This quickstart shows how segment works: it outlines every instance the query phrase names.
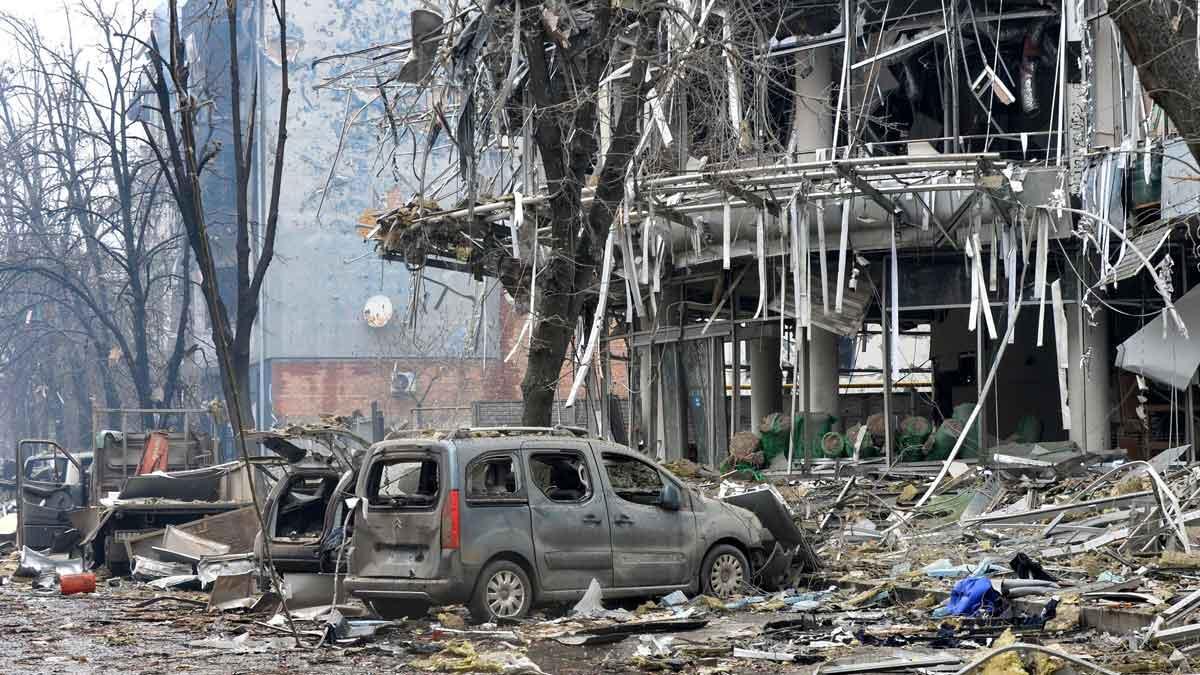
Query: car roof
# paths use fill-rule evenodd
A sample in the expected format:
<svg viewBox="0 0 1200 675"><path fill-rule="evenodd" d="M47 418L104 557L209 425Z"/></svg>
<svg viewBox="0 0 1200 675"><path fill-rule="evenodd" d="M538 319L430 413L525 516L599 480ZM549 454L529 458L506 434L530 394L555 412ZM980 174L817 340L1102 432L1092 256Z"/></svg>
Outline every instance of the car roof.
<svg viewBox="0 0 1200 675"><path fill-rule="evenodd" d="M414 435L408 438L393 438L372 445L372 452L384 450L425 449L436 447L453 453L459 463L466 463L487 452L511 450L521 448L527 443L537 443L543 447L548 443L558 440L575 443L587 443L600 452L614 453L651 462L657 464L654 458L620 444L597 437L581 435L574 431L537 432L525 433L525 429L514 428L502 430L484 429L458 430L454 432L431 432L425 435ZM578 446L564 445L564 449Z"/></svg>

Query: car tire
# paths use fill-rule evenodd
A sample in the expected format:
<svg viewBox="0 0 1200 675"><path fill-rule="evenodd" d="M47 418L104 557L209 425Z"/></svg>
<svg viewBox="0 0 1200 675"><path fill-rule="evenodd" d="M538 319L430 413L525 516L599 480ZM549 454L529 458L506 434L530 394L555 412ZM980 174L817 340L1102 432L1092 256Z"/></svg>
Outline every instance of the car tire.
<svg viewBox="0 0 1200 675"><path fill-rule="evenodd" d="M430 607L429 603L420 601L389 599L373 599L364 601L373 614L381 618L391 620L409 618L419 618L425 616Z"/></svg>
<svg viewBox="0 0 1200 675"><path fill-rule="evenodd" d="M472 617L478 623L494 622L521 619L527 615L532 605L533 597L533 587L526 571L517 563L507 560L497 560L488 565L479 576L469 606Z"/></svg>
<svg viewBox="0 0 1200 675"><path fill-rule="evenodd" d="M705 594L724 599L738 594L750 578L750 568L746 556L736 547L725 543L712 548L705 557L701 566L700 582L702 590Z"/></svg>

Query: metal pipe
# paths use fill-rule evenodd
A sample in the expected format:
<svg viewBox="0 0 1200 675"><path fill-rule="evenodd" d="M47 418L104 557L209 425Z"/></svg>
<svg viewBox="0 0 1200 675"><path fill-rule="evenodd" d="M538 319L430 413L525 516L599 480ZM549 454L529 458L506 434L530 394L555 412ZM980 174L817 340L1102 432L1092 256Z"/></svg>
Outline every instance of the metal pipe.
<svg viewBox="0 0 1200 675"><path fill-rule="evenodd" d="M797 173L750 177L739 182L742 191L753 191L757 188L780 184L789 184L835 178L839 175L831 171ZM878 169L855 171L860 176L871 176L900 178L905 177L923 178L930 173L951 173L957 171L973 171L976 165L971 163L949 165L931 165L900 171L889 169ZM697 182L673 185L665 188L655 186L645 187L645 192L655 194L665 193L670 194L693 192L722 192L720 187L710 182Z"/></svg>
<svg viewBox="0 0 1200 675"><path fill-rule="evenodd" d="M1187 407L1186 424L1187 442L1191 446L1188 451L1189 462L1194 462L1196 457L1195 415L1194 396L1195 385L1189 382L1187 393ZM1183 290L1186 294L1188 288L1188 270L1187 247L1180 247L1181 255L1181 269Z"/></svg>
<svg viewBox="0 0 1200 675"><path fill-rule="evenodd" d="M868 196L865 192L851 189L847 190L809 193L808 198L813 199L847 199ZM946 184L926 185L920 186L919 191L971 191L976 189L975 183L950 183ZM722 207L723 201L703 204L674 207L673 212L685 214L716 209ZM903 194L916 191L913 187L906 186L888 187L877 188L878 192L885 194ZM731 200L730 204L734 207L752 206L743 200ZM643 217L641 213L631 213L631 221Z"/></svg>
<svg viewBox="0 0 1200 675"><path fill-rule="evenodd" d="M845 126L847 143L845 155L849 157L854 144L854 131L853 110L854 106L853 95L853 72L851 68L854 57L854 12L855 6L852 0L845 0L844 5L843 23L845 40L845 50L843 68L845 81L846 121ZM835 147L839 139L835 137L833 141Z"/></svg>
<svg viewBox="0 0 1200 675"><path fill-rule="evenodd" d="M987 444L986 438L987 424L987 409L983 404L985 389L983 385L984 381L984 372L983 368L985 344L984 329L982 325L976 325L976 355L977 405L980 410L977 426L979 439L978 446L978 456L982 456ZM987 301L986 294L981 292L981 301ZM982 255L982 251L977 251L975 255ZM962 433L966 434L968 430L964 429Z"/></svg>
<svg viewBox="0 0 1200 675"><path fill-rule="evenodd" d="M885 186L875 188L879 192L885 194L906 194L911 192L952 191L974 191L977 186L973 183L953 183L912 186ZM854 189L811 192L807 195L809 199L845 199L868 196L865 192ZM475 215L492 213L497 218L503 217L501 213L511 208L511 199L475 206L474 211ZM448 211L418 219L414 223L429 223L438 222L448 219L468 216L468 208ZM722 207L723 201L710 204L672 207L673 212L686 213L709 210ZM539 205L547 201L546 197L540 196L523 200L524 206ZM636 222L648 216L650 211L630 211L631 222ZM730 204L735 207L748 206L747 202L740 200L731 200ZM581 202L586 205L592 201L592 197L585 197Z"/></svg>
<svg viewBox="0 0 1200 675"><path fill-rule="evenodd" d="M642 181L641 185L662 185L704 178L725 178L777 170L834 169L838 166L851 167L874 164L884 165L893 164L901 164L911 161L912 157L905 155L893 155L891 156L848 158L834 161L814 161L745 167L706 172L700 171L683 174L652 176ZM921 157L921 162L977 162L981 160L1001 160L1001 152L983 152L981 153L946 153Z"/></svg>
<svg viewBox="0 0 1200 675"><path fill-rule="evenodd" d="M951 47L948 55L949 63L948 74L951 87L952 115L952 133L954 137L953 148L955 152L961 151L959 90L957 50L960 36L957 26L957 0L953 0L950 4L950 22L947 27L953 27L949 33Z"/></svg>
<svg viewBox="0 0 1200 675"><path fill-rule="evenodd" d="M996 656L1011 651L1034 651L1044 653L1070 662L1105 675L1119 675L1117 673L1070 654L1038 645L1025 643L1014 643L993 650L972 662L952 675L967 675L976 670L986 662Z"/></svg>
<svg viewBox="0 0 1200 675"><path fill-rule="evenodd" d="M812 459L812 441L813 431L811 423L812 410L811 331L811 327L801 327L797 318L795 331L796 337L803 346L802 360L804 375L804 385L801 390L803 398L803 417L804 441L803 474L807 476L810 472L810 463Z"/></svg>
<svg viewBox="0 0 1200 675"><path fill-rule="evenodd" d="M880 295L879 304L881 311L881 327L883 346L883 412L885 429L884 434L884 442L885 460L888 466L893 465L893 453L891 427L892 422L891 405L892 385L891 381L892 355L892 346L888 301L891 275L886 271L890 269L891 255L884 256L884 272L882 280L882 291Z"/></svg>
<svg viewBox="0 0 1200 675"><path fill-rule="evenodd" d="M738 334L737 318L738 292L738 283L750 266L746 266L731 287L728 295L730 299L729 318L732 329L730 340L732 348L732 380L733 390L730 405L731 421L728 436L731 440L733 434L739 432L740 422L741 392L741 352Z"/></svg>
<svg viewBox="0 0 1200 675"><path fill-rule="evenodd" d="M904 83L905 95L911 103L921 100L922 88L918 77L912 63L914 59L909 59L902 61L902 68L904 79Z"/></svg>
<svg viewBox="0 0 1200 675"><path fill-rule="evenodd" d="M1037 95L1037 70L1041 55L1041 46L1050 18L1042 18L1032 24L1025 36L1019 73L1022 111L1026 116L1032 117L1037 115L1041 107L1040 101Z"/></svg>

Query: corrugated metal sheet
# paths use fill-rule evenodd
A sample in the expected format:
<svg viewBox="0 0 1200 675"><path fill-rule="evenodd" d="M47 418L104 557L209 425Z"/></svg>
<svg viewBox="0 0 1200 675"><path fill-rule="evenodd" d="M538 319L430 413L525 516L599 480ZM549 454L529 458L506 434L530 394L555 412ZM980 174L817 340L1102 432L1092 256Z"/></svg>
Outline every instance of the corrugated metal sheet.
<svg viewBox="0 0 1200 675"><path fill-rule="evenodd" d="M1152 258L1156 252L1160 249L1170 234L1173 226L1170 222L1159 221L1145 227L1131 238L1130 245L1137 248L1148 258ZM1124 256L1120 263L1113 267L1111 281L1115 282L1134 277L1143 267L1142 259L1132 251L1126 251Z"/></svg>

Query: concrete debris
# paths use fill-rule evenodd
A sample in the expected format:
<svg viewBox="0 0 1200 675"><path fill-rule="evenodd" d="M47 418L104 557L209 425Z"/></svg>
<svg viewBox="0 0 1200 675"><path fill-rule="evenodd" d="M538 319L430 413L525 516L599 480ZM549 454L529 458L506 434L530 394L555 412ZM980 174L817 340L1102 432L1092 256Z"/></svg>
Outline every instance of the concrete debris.
<svg viewBox="0 0 1200 675"><path fill-rule="evenodd" d="M626 618L630 613L623 609L608 610L604 608L602 601L603 591L597 579L592 578L586 590L583 595L570 611L570 615L585 618Z"/></svg>
<svg viewBox="0 0 1200 675"><path fill-rule="evenodd" d="M750 575L735 593L717 597L709 587L683 585L631 600L611 577L590 576L569 609L536 606L524 619L480 623L468 606L421 603L400 619L375 614L384 607L374 596L345 593L343 576L332 572L338 551L316 545L296 559L288 536L274 553L283 584L276 590L261 562L262 544L247 552L229 552L238 536L189 523L169 524L132 557L130 584L93 583L85 594L59 596L60 570L82 570L83 560L26 549L10 558L16 580L0 593L28 608L38 598L130 597L122 616L188 617L208 627L199 635L178 635L184 649L264 659L299 644L345 654L360 648L403 660L405 672L574 672L562 665L592 658L590 649L604 649L612 661L633 670L703 672L787 671L801 665L822 675L908 671L1010 674L1052 672L1054 664L1101 673L1187 661L1200 641L1200 591L1194 582L1200 510L1200 476L1176 450L1147 462L1114 461L1109 454L1037 444L1009 447L999 464L973 463L939 483L925 504L916 504L937 480L938 467L892 474L857 471L841 476L766 474L758 480L735 480L695 470L678 477L686 494L712 496L712 503L746 507L741 516L770 534L774 545L744 559L731 554L727 561ZM352 485L356 468L330 474L313 470L303 458L288 463L308 492L285 479L267 502L292 514L307 509L320 513L371 507L371 496L320 502L326 479ZM346 521L327 514L313 541L321 542ZM570 484L565 471L554 479L564 490ZM75 582L62 575L61 594Z"/></svg>

